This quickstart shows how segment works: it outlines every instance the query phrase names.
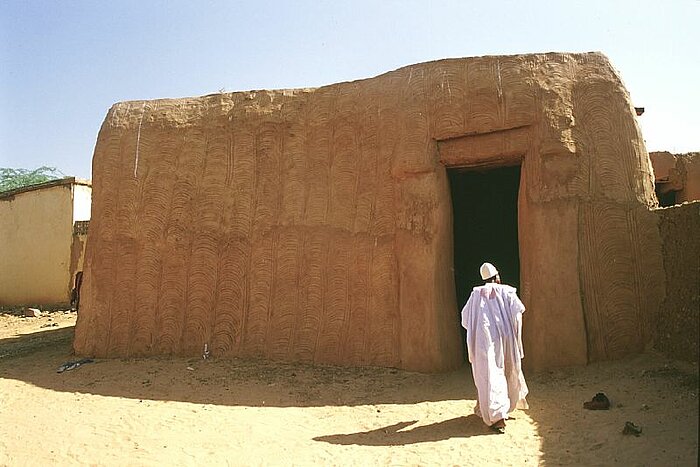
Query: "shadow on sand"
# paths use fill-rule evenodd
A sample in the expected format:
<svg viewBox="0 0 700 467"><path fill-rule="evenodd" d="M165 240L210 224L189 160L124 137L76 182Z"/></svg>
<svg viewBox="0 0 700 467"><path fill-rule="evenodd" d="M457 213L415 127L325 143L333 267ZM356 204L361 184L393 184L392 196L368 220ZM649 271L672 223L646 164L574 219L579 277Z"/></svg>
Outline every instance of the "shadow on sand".
<svg viewBox="0 0 700 467"><path fill-rule="evenodd" d="M393 369L367 367L355 368L243 359L211 359L172 357L128 359L99 359L73 370L57 374L57 368L68 361L79 359L73 355L71 346L74 327L39 332L14 338L0 340L0 377L14 379L52 390L136 399L161 400L233 406L311 407L322 406L350 406L384 404L410 404L429 401L464 400L475 398L475 391L467 366L447 374L422 374ZM451 421L437 427L438 430L452 429L457 434L459 421ZM407 436L400 432L396 436Z"/></svg>
<svg viewBox="0 0 700 467"><path fill-rule="evenodd" d="M142 400L173 401L230 406L283 407L364 406L454 401L446 420L418 426L416 421L378 420L380 428L351 433L330 433L315 437L314 441L336 445L387 446L411 445L450 439L466 439L491 433L476 415L469 415L469 401L475 399L475 389L467 366L447 374L423 374L383 368L352 368L247 360L164 358L99 360L59 374L55 370L66 361L76 360L71 348L73 327L49 330L14 338L0 339L0 379L11 379L55 391ZM697 454L697 372L683 372L672 362L652 354L643 354L633 358L526 376L531 390L529 417L532 425L526 429L527 435L539 437L538 463L546 465L590 465L629 460L624 456L634 452L634 459L647 459L650 465L696 465ZM611 396L615 406L610 411L589 413L581 408L582 403L601 389ZM620 430L627 419L645 427L642 438L624 436ZM454 409L465 416L454 416ZM510 439L508 429L504 441Z"/></svg>
<svg viewBox="0 0 700 467"><path fill-rule="evenodd" d="M74 327L65 328L42 331L11 338L0 339L0 364L8 359L19 357L56 347L70 347L74 333Z"/></svg>
<svg viewBox="0 0 700 467"><path fill-rule="evenodd" d="M477 415L473 415L459 417L427 425L420 426L405 430L404 429L418 422L417 420L398 423L373 430L347 434L338 434L317 437L313 440L342 445L393 446L439 441L454 438L465 438L484 435L496 435L488 429Z"/></svg>

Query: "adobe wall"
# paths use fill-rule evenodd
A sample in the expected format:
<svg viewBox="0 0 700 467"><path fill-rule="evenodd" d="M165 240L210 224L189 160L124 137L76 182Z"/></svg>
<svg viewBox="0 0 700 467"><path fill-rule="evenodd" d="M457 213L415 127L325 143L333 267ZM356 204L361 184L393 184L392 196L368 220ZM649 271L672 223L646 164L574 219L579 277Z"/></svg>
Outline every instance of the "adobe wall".
<svg viewBox="0 0 700 467"><path fill-rule="evenodd" d="M61 305L68 304L70 300L70 285L69 269L71 261L72 223L72 201L70 184L63 184L14 194L10 196L0 196L0 292L0 305Z"/></svg>
<svg viewBox="0 0 700 467"><path fill-rule="evenodd" d="M688 201L700 200L700 153L694 152L683 154L673 154L665 152L651 152L650 156L657 186L663 194L669 191L676 191L676 203L682 203Z"/></svg>
<svg viewBox="0 0 700 467"><path fill-rule="evenodd" d="M72 222L81 221L89 221L91 217L91 209L92 187L88 185L81 185L75 184L73 188L72 196L73 200L73 215Z"/></svg>
<svg viewBox="0 0 700 467"><path fill-rule="evenodd" d="M73 229L73 234L71 246L71 259L69 272L70 282L69 289L72 290L75 284L76 273L83 270L84 266L85 255L87 239L87 229L78 227ZM73 220L74 228L76 222L83 223L90 220L91 212L92 187L87 185L73 185Z"/></svg>
<svg viewBox="0 0 700 467"><path fill-rule="evenodd" d="M663 256L665 272L665 279L667 294L661 305L654 335L654 347L673 358L697 362L698 356L698 337L700 333L700 234L700 200L672 207L659 209L655 211L658 216L661 235L663 242Z"/></svg>
<svg viewBox="0 0 700 467"><path fill-rule="evenodd" d="M464 58L413 65L370 79L299 90L238 92L193 98L119 103L111 108L100 131L93 161L93 208L81 305L74 346L79 354L105 356L170 354L199 355L206 343L215 356L237 355L352 365L379 365L426 371L446 370L461 364L462 348L452 270L452 212L446 167L522 164L519 204L519 227L522 297L528 309L525 326L526 363L534 370L616 357L642 350L651 339L650 319L664 294L657 216L648 210L655 202L650 164L628 95L609 61L600 53Z"/></svg>

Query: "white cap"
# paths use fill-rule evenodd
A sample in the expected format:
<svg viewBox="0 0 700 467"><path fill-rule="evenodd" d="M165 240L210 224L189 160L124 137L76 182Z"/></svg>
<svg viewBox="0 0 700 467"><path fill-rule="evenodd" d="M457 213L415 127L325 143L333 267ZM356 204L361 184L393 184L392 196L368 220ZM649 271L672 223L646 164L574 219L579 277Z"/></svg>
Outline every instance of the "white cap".
<svg viewBox="0 0 700 467"><path fill-rule="evenodd" d="M490 263L483 263L480 268L480 273L483 280L486 280L491 278L497 275L498 273L497 269Z"/></svg>

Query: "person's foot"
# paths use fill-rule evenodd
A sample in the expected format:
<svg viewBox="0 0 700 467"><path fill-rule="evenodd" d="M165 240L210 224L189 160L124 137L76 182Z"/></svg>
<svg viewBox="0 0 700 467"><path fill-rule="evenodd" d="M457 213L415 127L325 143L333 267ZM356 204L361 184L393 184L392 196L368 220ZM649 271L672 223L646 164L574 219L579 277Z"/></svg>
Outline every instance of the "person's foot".
<svg viewBox="0 0 700 467"><path fill-rule="evenodd" d="M505 426L506 428L505 420L501 419L496 422L490 426L490 429L495 432L499 434L504 434L505 432Z"/></svg>

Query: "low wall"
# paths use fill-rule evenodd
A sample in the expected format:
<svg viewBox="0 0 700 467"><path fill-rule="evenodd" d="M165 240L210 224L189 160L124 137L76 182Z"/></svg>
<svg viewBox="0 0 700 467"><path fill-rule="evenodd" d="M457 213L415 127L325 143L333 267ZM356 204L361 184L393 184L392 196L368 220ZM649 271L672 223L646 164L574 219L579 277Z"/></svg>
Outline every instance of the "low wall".
<svg viewBox="0 0 700 467"><path fill-rule="evenodd" d="M672 357L684 360L697 361L700 311L700 234L700 200L654 211L659 215L659 226L663 244L663 257L666 281L666 295L660 309L654 336L654 348Z"/></svg>
<svg viewBox="0 0 700 467"><path fill-rule="evenodd" d="M56 180L52 185L28 188L24 191L8 192L0 196L0 279L0 305L6 306L31 304L36 305L67 305L70 301L70 279L69 272L72 231L72 211L71 184Z"/></svg>

